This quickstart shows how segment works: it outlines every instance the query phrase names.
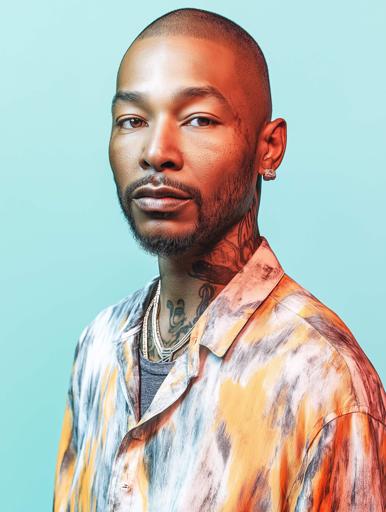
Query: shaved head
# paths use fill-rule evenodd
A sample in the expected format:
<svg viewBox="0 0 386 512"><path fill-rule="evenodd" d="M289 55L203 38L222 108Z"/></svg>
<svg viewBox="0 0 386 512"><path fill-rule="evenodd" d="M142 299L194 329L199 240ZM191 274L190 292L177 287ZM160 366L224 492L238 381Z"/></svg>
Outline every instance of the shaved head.
<svg viewBox="0 0 386 512"><path fill-rule="evenodd" d="M152 37L187 36L199 39L211 40L225 45L231 48L237 56L238 72L247 92L249 105L255 110L257 127L260 128L262 122L271 120L272 106L268 68L263 52L252 36L238 24L223 16L207 10L192 8L181 8L167 13L156 19L144 28L131 44L128 51L137 41Z"/></svg>

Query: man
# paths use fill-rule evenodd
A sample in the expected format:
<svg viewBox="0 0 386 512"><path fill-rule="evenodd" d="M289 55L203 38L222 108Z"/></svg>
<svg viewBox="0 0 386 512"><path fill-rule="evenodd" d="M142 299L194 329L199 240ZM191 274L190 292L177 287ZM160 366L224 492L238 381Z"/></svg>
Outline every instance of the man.
<svg viewBox="0 0 386 512"><path fill-rule="evenodd" d="M144 249L158 256L159 276L135 293L101 312L81 335L76 352L57 465L54 511L154 511L171 512L226 511L382 511L385 503L385 393L377 373L342 320L286 274L266 240L259 232L257 222L262 178L273 179L283 157L286 143L286 122L280 118L271 121L271 99L266 61L257 44L242 28L220 15L197 9L177 9L157 19L137 37L121 60L113 106L113 122L109 153L120 204L136 239Z"/></svg>

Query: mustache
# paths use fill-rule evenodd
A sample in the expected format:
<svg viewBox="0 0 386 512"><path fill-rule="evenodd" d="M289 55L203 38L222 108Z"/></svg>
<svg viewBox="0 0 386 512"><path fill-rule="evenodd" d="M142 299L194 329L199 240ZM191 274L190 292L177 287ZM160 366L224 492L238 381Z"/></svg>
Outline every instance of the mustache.
<svg viewBox="0 0 386 512"><path fill-rule="evenodd" d="M132 201L134 192L140 187L144 186L149 184L156 187L162 185L171 187L186 193L191 197L192 197L199 207L202 205L202 196L200 190L195 187L186 185L176 180L169 177L164 174L147 176L137 180L126 187L122 195L122 198L127 205Z"/></svg>

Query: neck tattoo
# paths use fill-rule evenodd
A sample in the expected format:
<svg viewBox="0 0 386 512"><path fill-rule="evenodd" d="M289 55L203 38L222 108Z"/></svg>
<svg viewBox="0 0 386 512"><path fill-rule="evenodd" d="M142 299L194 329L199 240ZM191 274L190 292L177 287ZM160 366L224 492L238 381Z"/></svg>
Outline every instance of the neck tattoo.
<svg viewBox="0 0 386 512"><path fill-rule="evenodd" d="M200 302L196 310L195 317L189 322L185 313L185 301L181 298L174 302L170 300L167 301L167 308L169 312L169 326L168 333L172 336L167 340L162 339L159 330L157 319L157 313L153 306L157 304L157 291L144 316L141 342L143 355L151 361L173 361L187 349L189 342L189 337L190 333L198 319L208 306L215 294L215 288L212 284L204 283L199 290ZM159 351L159 341L165 349L163 355ZM155 339L157 335L157 330L159 339Z"/></svg>

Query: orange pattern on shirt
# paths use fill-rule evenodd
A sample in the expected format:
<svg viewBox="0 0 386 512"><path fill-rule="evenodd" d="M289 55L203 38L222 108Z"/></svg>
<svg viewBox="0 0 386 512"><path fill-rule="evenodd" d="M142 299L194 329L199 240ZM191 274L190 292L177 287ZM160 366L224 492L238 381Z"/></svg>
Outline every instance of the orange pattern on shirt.
<svg viewBox="0 0 386 512"><path fill-rule="evenodd" d="M143 417L139 418L138 338L146 305L157 284L158 276L144 287L115 305L103 310L82 333L76 351L59 449L55 483L54 512L116 511L189 512L228 512L383 511L385 507L386 481L385 391L377 373L348 328L338 316L285 273L265 237L252 257L202 314L192 332L188 350L178 358Z"/></svg>

